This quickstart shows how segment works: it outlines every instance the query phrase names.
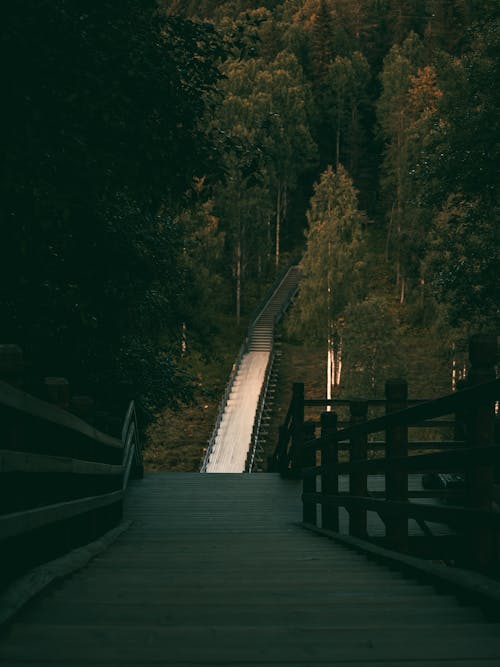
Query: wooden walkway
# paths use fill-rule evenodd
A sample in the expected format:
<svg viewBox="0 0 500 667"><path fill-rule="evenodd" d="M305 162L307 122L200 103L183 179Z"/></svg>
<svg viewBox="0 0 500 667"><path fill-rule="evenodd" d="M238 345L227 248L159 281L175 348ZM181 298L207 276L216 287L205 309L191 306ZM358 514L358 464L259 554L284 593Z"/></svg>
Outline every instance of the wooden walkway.
<svg viewBox="0 0 500 667"><path fill-rule="evenodd" d="M291 297L297 290L300 275L298 267L291 267L275 290L270 296L252 325L248 335L247 350L240 360L221 419L217 423L214 434L215 438L207 453L206 461L203 467L203 472L212 473L240 473L245 471L247 455L251 446L252 434L262 392L266 390L266 378L272 364L275 319L288 306Z"/></svg>
<svg viewBox="0 0 500 667"><path fill-rule="evenodd" d="M130 487L127 514L134 524L112 547L85 568L29 605L17 618L0 644L0 664L4 667L15 665L71 666L98 665L247 665L349 665L471 667L500 665L500 634L498 625L486 623L477 608L461 606L453 597L437 594L432 587L420 584L341 545L310 533L294 523L301 514L300 483L271 474L249 475L170 474L150 474Z"/></svg>

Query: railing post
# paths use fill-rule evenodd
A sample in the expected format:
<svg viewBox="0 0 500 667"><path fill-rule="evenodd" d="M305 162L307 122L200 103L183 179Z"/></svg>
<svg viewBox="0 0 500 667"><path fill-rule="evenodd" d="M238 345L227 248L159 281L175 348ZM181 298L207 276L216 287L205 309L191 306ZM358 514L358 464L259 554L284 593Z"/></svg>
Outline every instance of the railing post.
<svg viewBox="0 0 500 667"><path fill-rule="evenodd" d="M462 441L466 440L467 416L467 411L465 407L460 407L455 414L455 420L454 433L453 437L454 441ZM467 381L462 379L456 382L456 390L459 391L464 389L468 386Z"/></svg>
<svg viewBox="0 0 500 667"><path fill-rule="evenodd" d="M389 547L399 551L407 551L408 545L408 519L406 515L400 516L389 515L384 518L386 526L386 536ZM386 430L386 457L389 464L391 459L407 457L408 453L408 429L407 425L392 426ZM408 472L400 468L388 467L386 473L386 500L391 501L408 501ZM407 381L403 379L387 380L385 387L386 401L386 414L402 410L407 407L408 389Z"/></svg>
<svg viewBox="0 0 500 667"><path fill-rule="evenodd" d="M337 426L337 414L334 412L323 412L321 415L321 436L322 440L321 453L321 463L323 470L321 478L321 494L339 495L338 460L338 443L336 438ZM339 531L339 506L322 505L322 526L323 528L337 532Z"/></svg>
<svg viewBox="0 0 500 667"><path fill-rule="evenodd" d="M349 531L351 536L363 538L367 536L367 514L365 509L359 508L354 508L350 510L350 518ZM367 453L367 434L362 434L351 437L350 444L350 462L366 461ZM351 496L366 497L368 492L367 485L367 474L365 470L350 473L350 484L349 488ZM353 426L365 422L368 414L368 402L363 400L350 401L350 421Z"/></svg>
<svg viewBox="0 0 500 667"><path fill-rule="evenodd" d="M287 449L290 436L289 430L285 424L279 426L278 447L276 452L277 454L276 458L273 462L272 472L279 472L283 477L287 474L289 466L289 462Z"/></svg>
<svg viewBox="0 0 500 667"><path fill-rule="evenodd" d="M303 431L304 423L304 383L293 383L293 400L292 445L291 449L292 459L291 464L292 472L299 477L301 476L304 435Z"/></svg>
<svg viewBox="0 0 500 667"><path fill-rule="evenodd" d="M304 468L311 468L316 466L316 449L313 447L305 447L305 443L313 439L315 430L314 423L307 421L304 425L304 431L303 455L302 459ZM308 524L317 525L317 520L316 501L311 502L303 499L303 522ZM316 493L316 476L303 476L303 494Z"/></svg>
<svg viewBox="0 0 500 667"><path fill-rule="evenodd" d="M467 376L467 381L469 386L480 384L495 379L495 371L494 366L496 362L497 346L496 335L474 335L469 342L469 355L471 366ZM467 412L467 443L469 447L492 445L495 441L495 424L494 401L489 401L479 405L473 404ZM493 496L494 470L493 465L477 465L468 470L466 475L469 504L475 508L486 510L491 509ZM482 569L487 570L493 566L496 558L494 537L490 531L477 525L473 525L471 538L472 556L475 565Z"/></svg>

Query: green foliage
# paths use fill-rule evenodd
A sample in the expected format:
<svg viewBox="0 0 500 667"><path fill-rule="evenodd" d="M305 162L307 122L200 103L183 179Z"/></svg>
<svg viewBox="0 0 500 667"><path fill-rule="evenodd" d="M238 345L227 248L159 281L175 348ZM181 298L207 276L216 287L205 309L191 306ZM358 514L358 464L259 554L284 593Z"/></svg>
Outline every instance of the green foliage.
<svg viewBox="0 0 500 667"><path fill-rule="evenodd" d="M216 117L213 122L226 139L224 155L225 177L220 183L216 195L216 209L221 221L221 226L226 232L226 247L233 270L235 284L237 313L239 313L241 290L248 266L257 267L255 273L270 272L272 250L279 256L280 232L286 219L287 198L296 188L299 177L313 165L316 148L309 132L306 104L308 92L303 79L302 69L293 55L282 51L269 63L263 57L243 60L231 58L223 65L226 78L221 87L223 98Z"/></svg>
<svg viewBox="0 0 500 667"><path fill-rule="evenodd" d="M380 303L369 301L354 309L367 290L363 276L365 258L356 190L341 164L345 164L365 202L379 202L377 222L387 221L387 255L400 286L400 302L408 294L413 318L439 316L463 330L468 319L489 327L495 318L495 221L498 214L499 7L493 0L318 0L138 1L86 3L81 0L21 0L2 9L4 80L2 139L2 244L0 250L0 295L5 339L21 343L33 361L35 374L66 374L81 390L110 387L116 381L132 379L147 404L187 396L190 383L181 349L186 334L189 349L214 337L214 311L227 313L234 293L239 315L279 264L282 252L301 253L306 211L317 169L324 172L314 190L309 213L303 284L296 311L296 328L318 340L332 339L332 326L346 312L352 321L374 318L383 327L392 319ZM345 359L357 368L374 369L370 361L356 361L346 339Z"/></svg>
<svg viewBox="0 0 500 667"><path fill-rule="evenodd" d="M430 234L424 268L436 300L446 304L448 322L457 327L467 322L472 330L490 329L499 325L499 308L500 298L498 281L499 249L497 224L486 209L477 202L470 202L460 196L452 196L435 219Z"/></svg>
<svg viewBox="0 0 500 667"><path fill-rule="evenodd" d="M328 68L325 77L323 93L318 99L321 111L332 131L332 137L336 137L336 144L335 155L337 164L341 161L350 165L350 172L357 171L361 147L363 138L362 115L362 108L368 104L368 87L371 77L369 64L361 52L354 52L351 57L337 56Z"/></svg>
<svg viewBox="0 0 500 667"><path fill-rule="evenodd" d="M147 401L186 393L186 382L176 370L180 322L184 317L184 293L190 277L182 253L182 231L172 218L193 178L215 168L211 143L200 123L210 93L219 75L214 63L220 52L213 28L161 17L156 11L156 3L131 0L118 4L106 0L96 4L24 0L2 9L4 62L9 62L4 82L10 93L3 106L1 199L3 208L0 290L4 340L20 343L33 361L35 374L67 374L76 388L105 393L105 385L125 378L134 383L134 393ZM160 329L168 339L164 350L157 344Z"/></svg>
<svg viewBox="0 0 500 667"><path fill-rule="evenodd" d="M437 120L423 148L416 175L426 187L422 197L436 212L432 223L424 266L429 289L438 302L445 305L449 322L456 326L462 326L468 322L476 328L498 326L498 232L497 228L499 197L498 166L500 159L498 146L500 97L498 88L500 53L500 19L485 15L481 26L475 27L460 59L442 56L440 63L440 84L444 93L438 104Z"/></svg>
<svg viewBox="0 0 500 667"><path fill-rule="evenodd" d="M310 339L316 341L324 341L328 336L333 322L342 315L347 306L358 301L362 296L365 289L363 282L363 270L364 252L362 234L363 217L357 206L357 193L344 167L340 166L335 172L330 165L321 176L320 181L316 184L308 213L307 247L301 264L302 274L300 290L294 309L292 329L302 332Z"/></svg>
<svg viewBox="0 0 500 667"><path fill-rule="evenodd" d="M342 382L342 390L345 395L363 397L384 397L384 382L390 377L404 377L404 361L400 352L398 329L398 320L386 299L379 296L372 296L361 302L349 306L345 312L345 323L342 331L343 349L343 365L345 369Z"/></svg>

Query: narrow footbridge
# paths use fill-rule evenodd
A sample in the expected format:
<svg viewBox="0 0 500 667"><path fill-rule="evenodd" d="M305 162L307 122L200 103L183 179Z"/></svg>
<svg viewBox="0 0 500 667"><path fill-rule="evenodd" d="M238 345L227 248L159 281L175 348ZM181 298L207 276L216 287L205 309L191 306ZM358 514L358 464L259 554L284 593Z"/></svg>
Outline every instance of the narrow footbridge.
<svg viewBox="0 0 500 667"><path fill-rule="evenodd" d="M2 551L0 665L63 665L150 665L315 665L420 667L496 666L500 664L500 611L499 556L500 516L495 475L500 447L494 444L495 401L499 400L500 382L492 377L492 341L478 340L467 386L448 397L407 406L402 383L391 385L385 415L367 420L362 402L353 402L351 423L344 426L332 411L322 413L319 425L305 418L312 403L297 386L272 464L279 472L256 474L143 473L133 403L127 409L121 438L108 436L66 410L32 397L8 383L0 382L0 399L3 440L0 458L2 505L0 536ZM431 453L409 455L408 429L428 421L456 417L457 441ZM423 473L466 473L467 488L449 498L429 489L430 503L411 495ZM371 433L384 433L383 456L368 456ZM444 525L443 532L409 529L414 518L419 526Z"/></svg>
<svg viewBox="0 0 500 667"><path fill-rule="evenodd" d="M204 460L201 472L239 473L252 470L259 433L259 429L270 375L274 359L274 327L284 314L297 290L299 281L299 267L293 266L280 276L259 308L249 327L247 338L240 351L231 373Z"/></svg>

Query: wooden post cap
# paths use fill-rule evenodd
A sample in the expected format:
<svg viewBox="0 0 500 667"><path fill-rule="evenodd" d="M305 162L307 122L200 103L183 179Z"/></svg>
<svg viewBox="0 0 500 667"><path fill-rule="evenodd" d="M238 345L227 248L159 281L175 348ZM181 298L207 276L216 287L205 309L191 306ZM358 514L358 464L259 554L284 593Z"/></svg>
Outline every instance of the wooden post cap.
<svg viewBox="0 0 500 667"><path fill-rule="evenodd" d="M66 378L58 377L44 377L44 383L48 400L50 402L61 407L67 407L70 403L70 386L68 381Z"/></svg>
<svg viewBox="0 0 500 667"><path fill-rule="evenodd" d="M352 418L362 419L366 419L368 412L368 401L364 400L352 400L349 402L350 414Z"/></svg>
<svg viewBox="0 0 500 667"><path fill-rule="evenodd" d="M17 381L22 373L24 365L23 352L20 346L13 344L2 344L0 347L0 379L8 382Z"/></svg>
<svg viewBox="0 0 500 667"><path fill-rule="evenodd" d="M386 381L385 386L385 395L387 400L393 402L402 402L407 400L408 394L408 384L406 380L401 378L402 379L390 379Z"/></svg>
<svg viewBox="0 0 500 667"><path fill-rule="evenodd" d="M475 334L469 340L469 357L473 367L490 367L496 365L497 355L497 339L495 335L491 334Z"/></svg>

